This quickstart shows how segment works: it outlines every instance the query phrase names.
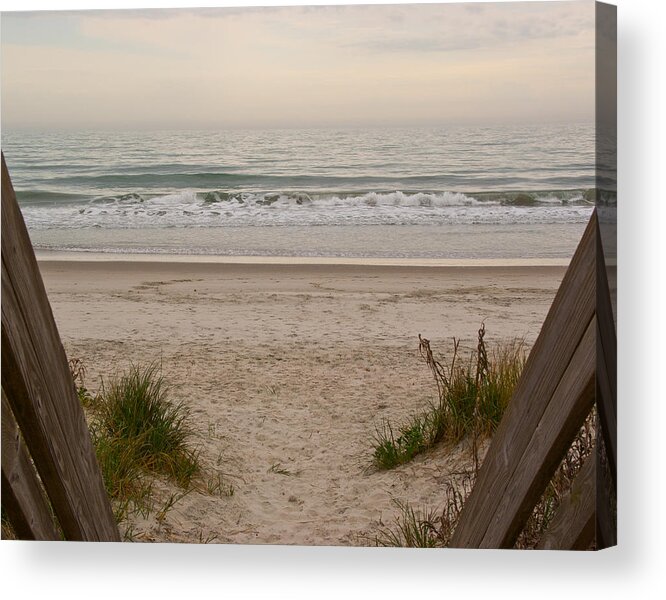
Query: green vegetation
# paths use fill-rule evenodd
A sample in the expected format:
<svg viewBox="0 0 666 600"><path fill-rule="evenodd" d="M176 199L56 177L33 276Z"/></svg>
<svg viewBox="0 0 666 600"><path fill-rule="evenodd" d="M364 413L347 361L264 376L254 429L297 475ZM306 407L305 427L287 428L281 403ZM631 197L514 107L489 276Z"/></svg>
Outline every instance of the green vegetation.
<svg viewBox="0 0 666 600"><path fill-rule="evenodd" d="M155 510L153 483L155 477L165 477L189 493L194 478L203 472L197 452L190 447L191 429L189 425L189 412L182 403L171 403L168 399L168 389L156 363L144 367L132 366L127 374L112 379L108 385L103 385L99 394L93 396L84 385L85 369L79 359L70 360L70 367L81 403L87 411L91 437L105 487L113 503L116 520L121 523L133 512L146 516ZM162 522L166 513L184 494L172 495L157 513L158 522ZM218 492L223 488L219 479L217 487L208 483L208 489Z"/></svg>
<svg viewBox="0 0 666 600"><path fill-rule="evenodd" d="M433 357L429 341L419 335L421 355L433 374L438 390L438 403L432 403L426 411L414 415L405 423L396 428L386 419L376 430L373 456L376 467L380 469L389 469L404 463L440 442L453 445L472 434L475 440L490 436L498 425L516 386L526 360L523 342L519 340L497 346L492 350L489 359L484 338L486 328L482 325L478 333L477 351L472 353L468 362L461 364L458 358L460 340L454 339L453 355L449 365L445 366Z"/></svg>
<svg viewBox="0 0 666 600"><path fill-rule="evenodd" d="M182 403L173 404L167 400L167 388L156 363L144 368L132 366L129 373L110 383L108 387L103 389L100 400L96 403L93 430L97 438L111 445L120 444L121 451L120 458L127 453L127 460L131 460L138 468L168 477L185 488L200 469L197 453L189 448L188 440L192 432L188 424L189 412Z"/></svg>
<svg viewBox="0 0 666 600"><path fill-rule="evenodd" d="M447 547L460 517L465 502L474 486L476 478L476 470L456 474L446 484L443 508L437 509L425 506L416 510L409 502L393 500L399 510L393 522L389 525L381 524L379 530L370 542L377 546L416 547L424 548ZM596 416L594 409L580 430L545 490L540 500L534 508L514 545L518 549L533 549L537 546L563 499L570 491L574 481L586 459L594 450L594 424Z"/></svg>
<svg viewBox="0 0 666 600"><path fill-rule="evenodd" d="M454 479L448 481L444 488L444 505L442 509L437 509L425 506L419 509L414 509L409 502L394 501L399 511L392 524L388 525L381 524L380 528L372 541L375 546L416 547L420 548L447 547L461 513L466 497L470 494L475 478L474 472L458 474Z"/></svg>
<svg viewBox="0 0 666 600"><path fill-rule="evenodd" d="M437 511L426 507L415 510L409 503L393 500L399 511L392 527L385 527L381 529L374 540L375 546L387 547L433 548L442 546L442 542L439 536L439 521L440 517Z"/></svg>
<svg viewBox="0 0 666 600"><path fill-rule="evenodd" d="M398 435L395 434L390 421L386 418L375 432L374 464L380 469L389 469L409 461L415 456L423 452L441 440L445 431L445 425L441 421L443 413L433 404L428 411L411 416L407 423L400 426Z"/></svg>

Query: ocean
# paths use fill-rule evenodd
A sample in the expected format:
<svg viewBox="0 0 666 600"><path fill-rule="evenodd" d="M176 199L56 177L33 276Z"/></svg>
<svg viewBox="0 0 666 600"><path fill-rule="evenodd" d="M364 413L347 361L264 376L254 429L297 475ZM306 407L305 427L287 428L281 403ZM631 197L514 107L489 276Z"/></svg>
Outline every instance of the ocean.
<svg viewBox="0 0 666 600"><path fill-rule="evenodd" d="M100 131L62 132L2 131L2 147L33 244L37 250L123 254L160 254L250 257L309 257L391 259L530 259L569 259L592 212L595 175L594 124L548 125L550 126L353 129L104 132Z"/></svg>

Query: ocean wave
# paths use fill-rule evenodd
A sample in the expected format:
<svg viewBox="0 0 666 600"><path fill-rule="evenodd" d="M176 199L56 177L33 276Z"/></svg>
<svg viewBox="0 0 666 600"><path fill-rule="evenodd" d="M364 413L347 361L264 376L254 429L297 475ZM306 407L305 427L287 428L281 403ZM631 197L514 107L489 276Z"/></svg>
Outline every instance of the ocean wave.
<svg viewBox="0 0 666 600"><path fill-rule="evenodd" d="M420 191L241 191L218 189L208 191L180 190L168 193L134 192L98 196L34 189L17 192L19 202L25 203L58 204L79 203L96 205L131 204L151 203L169 205L183 201L207 205L222 204L256 205L266 207L276 205L280 206L327 205L338 207L346 205L426 207L471 206L476 205L537 206L542 205L595 204L595 190L556 190L531 192L517 191L483 192Z"/></svg>
<svg viewBox="0 0 666 600"><path fill-rule="evenodd" d="M189 190L163 194L148 194L130 193L95 198L84 201L75 198L69 202L29 203L22 207L28 226L36 229L98 227L117 228L270 226L291 225L381 225L504 223L545 223L578 222L588 219L591 204L586 190L569 190L538 192L466 193L456 192L410 192L404 191L355 193L351 192L233 192L222 190L199 192Z"/></svg>

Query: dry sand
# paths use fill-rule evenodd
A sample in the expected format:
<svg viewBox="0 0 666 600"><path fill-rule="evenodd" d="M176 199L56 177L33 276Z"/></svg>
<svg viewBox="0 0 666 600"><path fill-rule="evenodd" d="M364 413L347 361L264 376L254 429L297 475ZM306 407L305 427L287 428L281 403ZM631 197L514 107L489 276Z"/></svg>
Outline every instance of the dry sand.
<svg viewBox="0 0 666 600"><path fill-rule="evenodd" d="M235 488L232 496L194 490L178 501L160 524L155 515L132 518L134 539L148 541L354 545L366 545L381 523L390 523L397 513L393 499L434 507L442 505L444 488L452 473L470 464L468 450L436 450L388 473L371 469L372 435L384 417L398 422L436 398L436 387L418 352L418 333L430 339L435 353L449 354L453 335L471 349L481 320L485 320L487 342L522 337L533 344L563 275L564 267L408 267L404 266L232 264L118 261L48 261L39 263L67 355L84 359L88 388L97 389L100 379L126 370L129 364L160 360L174 400L183 401L191 409L196 441L208 470ZM176 489L160 483L160 500L165 501Z"/></svg>

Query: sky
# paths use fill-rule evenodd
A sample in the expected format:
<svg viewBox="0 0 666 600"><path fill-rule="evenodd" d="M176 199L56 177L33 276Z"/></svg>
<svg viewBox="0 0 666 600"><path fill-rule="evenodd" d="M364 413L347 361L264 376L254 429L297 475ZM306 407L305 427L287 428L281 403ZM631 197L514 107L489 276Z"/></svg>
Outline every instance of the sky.
<svg viewBox="0 0 666 600"><path fill-rule="evenodd" d="M384 126L576 122L594 120L594 2L584 1L554 2L247 8L3 13L1 25L1 115L3 128L106 129Z"/></svg>

